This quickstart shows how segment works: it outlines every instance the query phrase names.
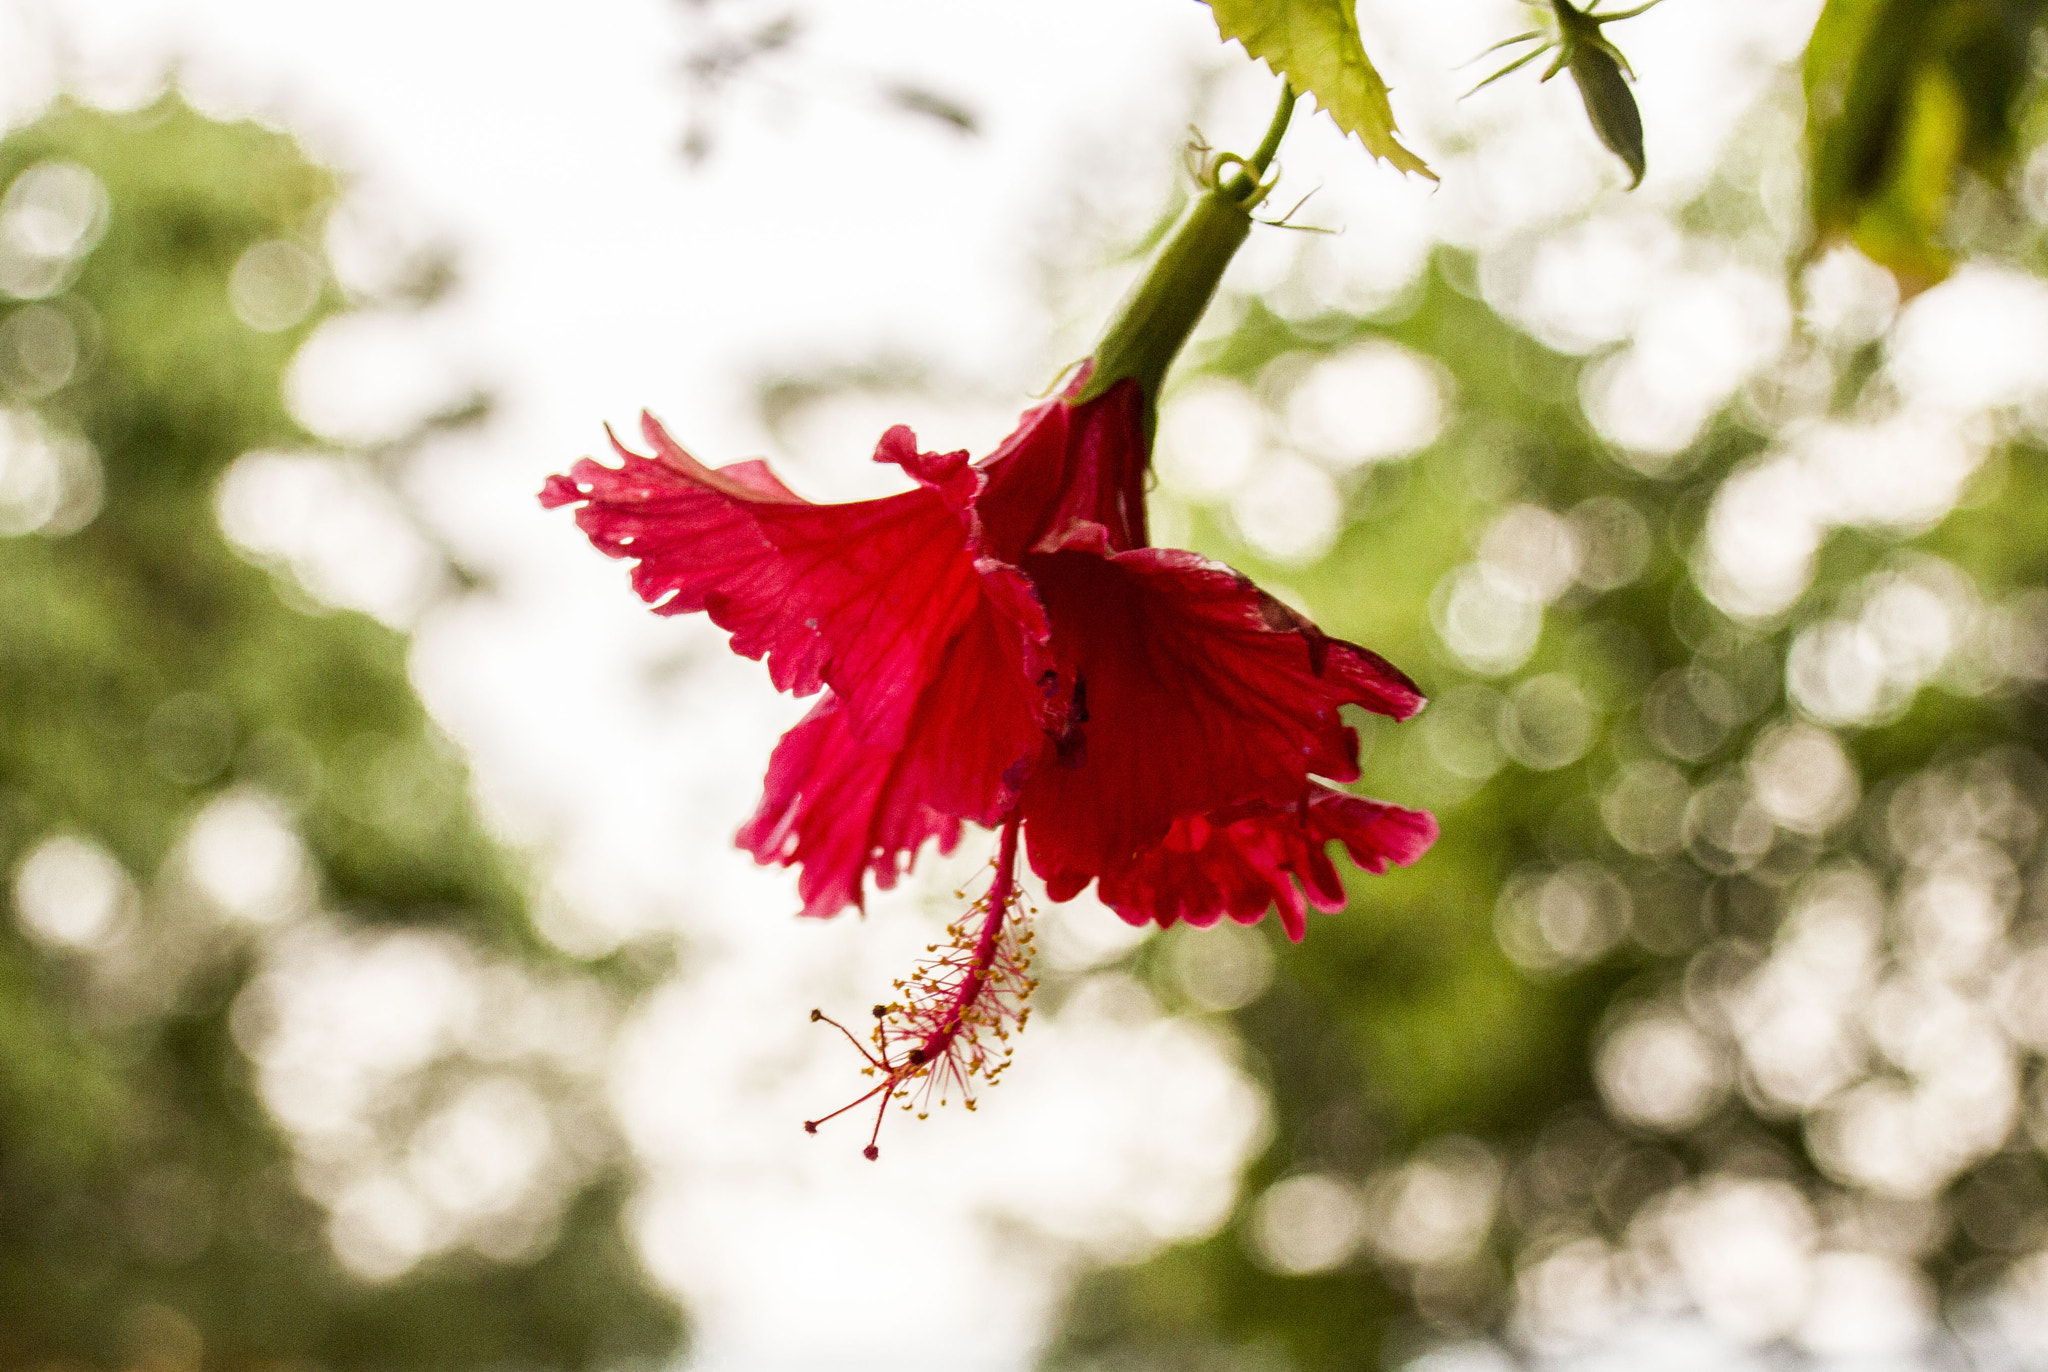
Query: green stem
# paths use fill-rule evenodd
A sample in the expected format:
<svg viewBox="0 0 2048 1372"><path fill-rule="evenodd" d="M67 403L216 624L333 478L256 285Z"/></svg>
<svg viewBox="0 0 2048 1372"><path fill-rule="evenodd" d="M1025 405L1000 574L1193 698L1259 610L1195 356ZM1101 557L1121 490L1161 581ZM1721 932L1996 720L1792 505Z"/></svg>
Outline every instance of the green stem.
<svg viewBox="0 0 2048 1372"><path fill-rule="evenodd" d="M1242 171L1231 185L1231 191L1240 198L1250 193L1254 185L1253 177L1263 178L1273 159L1286 132L1299 97L1291 83L1283 80L1281 97L1263 140L1246 162L1248 174Z"/></svg>
<svg viewBox="0 0 2048 1372"><path fill-rule="evenodd" d="M1073 403L1091 400L1125 379L1136 380L1145 395L1144 420L1149 436L1165 375L1208 306L1227 265L1250 232L1252 210L1263 197L1264 178L1285 133L1299 95L1285 81L1280 102L1262 142L1249 158L1225 157L1223 165L1237 165L1238 171L1225 182L1219 164L1212 162L1211 184L1197 197L1187 215L1159 251L1150 268L1123 301L1094 351L1092 371Z"/></svg>

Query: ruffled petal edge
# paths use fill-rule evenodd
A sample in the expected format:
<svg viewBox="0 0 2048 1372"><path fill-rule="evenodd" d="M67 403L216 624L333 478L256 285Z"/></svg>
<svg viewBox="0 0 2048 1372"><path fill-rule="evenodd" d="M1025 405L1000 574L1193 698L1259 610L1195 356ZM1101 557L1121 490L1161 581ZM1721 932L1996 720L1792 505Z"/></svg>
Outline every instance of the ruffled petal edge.
<svg viewBox="0 0 2048 1372"><path fill-rule="evenodd" d="M1305 937L1307 909L1331 912L1344 907L1348 893L1326 849L1331 840L1340 841L1360 870L1379 875L1393 865L1406 866L1421 858L1439 834L1433 815L1317 786L1294 807L1259 806L1213 815L1184 816L1162 840L1101 874L1099 898L1129 923L1209 927L1225 916L1241 924L1255 923L1276 908L1289 939L1298 943ZM1055 899L1069 898L1079 890L1048 890Z"/></svg>

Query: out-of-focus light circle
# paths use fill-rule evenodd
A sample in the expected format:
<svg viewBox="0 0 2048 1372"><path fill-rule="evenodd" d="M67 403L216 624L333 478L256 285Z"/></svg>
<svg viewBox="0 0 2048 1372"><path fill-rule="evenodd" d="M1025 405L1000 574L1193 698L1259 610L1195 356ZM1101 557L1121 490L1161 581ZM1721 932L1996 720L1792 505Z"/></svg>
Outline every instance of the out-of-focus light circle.
<svg viewBox="0 0 2048 1372"><path fill-rule="evenodd" d="M533 1187L554 1150L554 1132L545 1106L530 1085L512 1077L492 1077L467 1085L456 1098L422 1124L414 1137L406 1168L418 1191L441 1209L458 1215L496 1215L517 1207Z"/></svg>
<svg viewBox="0 0 2048 1372"><path fill-rule="evenodd" d="M1694 441L1712 411L1660 390L1651 366L1640 350L1629 346L1607 357L1581 374L1581 406L1599 434L1619 448L1626 463L1650 476L1662 475L1673 466L1673 459Z"/></svg>
<svg viewBox="0 0 2048 1372"><path fill-rule="evenodd" d="M1979 628L1979 650L1997 674L2021 681L2040 681L2048 678L2048 591L2030 589L2016 593L1998 605L1989 608Z"/></svg>
<svg viewBox="0 0 2048 1372"><path fill-rule="evenodd" d="M1426 265L1434 243L1423 205L1380 196L1347 203L1338 187L1329 184L1309 207L1311 219L1327 224L1343 223L1343 235L1302 235L1288 279L1262 295L1269 307L1292 321L1311 322L1338 311L1355 316L1377 314L1402 298Z"/></svg>
<svg viewBox="0 0 2048 1372"><path fill-rule="evenodd" d="M1886 898L1868 871L1847 866L1828 869L1801 884L1769 959L1730 996L1726 1010L1746 1062L1749 1084L1777 1108L1808 1112L1858 1079L1867 1071L1870 1049L1858 1017L1877 973Z"/></svg>
<svg viewBox="0 0 2048 1372"><path fill-rule="evenodd" d="M1571 585L1580 567L1581 550L1575 529L1569 522L1541 506L1516 505L1498 515L1485 531L1480 543L1480 565L1506 592L1540 604L1548 604Z"/></svg>
<svg viewBox="0 0 2048 1372"><path fill-rule="evenodd" d="M1882 650L1874 635L1856 623L1831 621L1801 629L1787 656L1787 690L1794 703L1821 723L1835 725L1865 723L1880 715L1891 703Z"/></svg>
<svg viewBox="0 0 2048 1372"><path fill-rule="evenodd" d="M1433 1141L1422 1153L1401 1166L1375 1178L1366 1188L1372 1245L1382 1258L1405 1265L1425 1267L1459 1263L1475 1253L1488 1235L1501 1187L1503 1169L1493 1153L1472 1139L1454 1136Z"/></svg>
<svg viewBox="0 0 2048 1372"><path fill-rule="evenodd" d="M1866 1065L1866 1054L1850 1013L1821 974L1795 960L1774 958L1738 991L1729 1009L1752 1084L1775 1107L1807 1111L1857 1078Z"/></svg>
<svg viewBox="0 0 2048 1372"><path fill-rule="evenodd" d="M1365 1237L1366 1207L1355 1185L1330 1174L1311 1173L1286 1178L1269 1187L1252 1208L1249 1236L1255 1254L1274 1270L1287 1275L1304 1275L1334 1269L1353 1255Z"/></svg>
<svg viewBox="0 0 2048 1372"><path fill-rule="evenodd" d="M1157 931L1155 926L1129 924L1088 891L1068 901L1046 904L1032 922L1037 934L1036 949L1052 966L1067 971L1084 971L1118 960Z"/></svg>
<svg viewBox="0 0 2048 1372"><path fill-rule="evenodd" d="M65 948L90 950L117 940L133 922L139 899L133 883L119 861L97 843L82 837L61 835L46 839L29 853L17 871L13 891L16 914L26 932L41 942Z"/></svg>
<svg viewBox="0 0 2048 1372"><path fill-rule="evenodd" d="M1250 1004L1266 991L1272 979L1274 958L1266 939L1252 928L1238 925L1225 920L1208 929L1188 929L1177 935L1171 950L1171 968L1182 991L1199 1008L1214 1012L1228 1012Z"/></svg>
<svg viewBox="0 0 2048 1372"><path fill-rule="evenodd" d="M1818 425L1795 436L1788 449L1805 481L1804 499L1809 513L1833 523L1917 530L1931 527L1955 507L1966 483L1984 461L1994 429L1930 407L1916 405L1876 423Z"/></svg>
<svg viewBox="0 0 2048 1372"><path fill-rule="evenodd" d="M1334 541L1342 516L1342 499L1333 481L1323 470L1299 458L1283 455L1264 467L1257 477L1238 492L1230 508L1240 531L1254 548L1275 561L1294 564L1310 562L1322 556Z"/></svg>
<svg viewBox="0 0 2048 1372"><path fill-rule="evenodd" d="M1791 323L1783 286L1765 274L1729 262L1713 269L1668 274L1644 301L1633 342L1587 369L1581 376L1581 403L1597 430L1621 449L1624 460L1649 475L1663 475L1747 375L1781 351Z"/></svg>
<svg viewBox="0 0 2048 1372"><path fill-rule="evenodd" d="M1934 1328L1934 1298L1924 1275L1889 1256L1865 1252L1831 1252L1821 1254L1814 1260L1812 1301L1795 1334L1798 1342L1819 1355L1838 1358L1910 1355Z"/></svg>
<svg viewBox="0 0 2048 1372"><path fill-rule="evenodd" d="M1747 768L1758 801L1780 825L1797 832L1820 835L1854 812L1860 791L1856 768L1833 733L1806 723L1788 723L1774 727L1759 738L1750 752Z"/></svg>
<svg viewBox="0 0 2048 1372"><path fill-rule="evenodd" d="M302 907L311 896L311 868L303 847L283 808L269 797L253 791L235 790L212 801L197 815L185 839L186 869L196 885L226 916L250 924L270 924Z"/></svg>
<svg viewBox="0 0 2048 1372"><path fill-rule="evenodd" d="M0 324L0 387L21 400L37 400L60 389L72 379L80 362L81 346L75 326L63 310L50 305L34 304L19 308Z"/></svg>
<svg viewBox="0 0 2048 1372"><path fill-rule="evenodd" d="M1839 865L1816 874L1800 885L1792 910L1780 932L1780 955L1793 959L1820 978L1835 994L1845 996L1863 989L1872 974L1886 908L1886 893L1871 873L1857 865Z"/></svg>
<svg viewBox="0 0 2048 1372"><path fill-rule="evenodd" d="M2002 1024L2015 1040L2041 1052L2048 1052L2048 946L2037 946L2017 956L1998 973L1995 1000Z"/></svg>
<svg viewBox="0 0 2048 1372"><path fill-rule="evenodd" d="M1803 281L1803 317L1815 333L1837 348L1853 348L1881 337L1893 320L1899 305L1898 286L1891 274L1851 246L1842 245L1825 254L1806 271Z"/></svg>
<svg viewBox="0 0 2048 1372"><path fill-rule="evenodd" d="M1342 470L1415 453L1434 443L1443 426L1447 383L1436 366L1400 345L1381 339L1352 345L1314 364L1289 392L1285 411L1288 436L1300 449Z"/></svg>
<svg viewBox="0 0 2048 1372"><path fill-rule="evenodd" d="M1691 790L1683 773L1666 761L1645 759L1627 763L1600 796L1601 815L1611 835L1626 849L1641 856L1661 856L1676 852L1683 844L1682 822Z"/></svg>
<svg viewBox="0 0 2048 1372"><path fill-rule="evenodd" d="M1712 1324L1744 1343L1760 1343L1792 1333L1808 1312L1813 1286L1813 1251L1816 1225L1810 1206L1795 1188L1785 1182L1720 1177L1711 1179L1673 1208L1663 1227L1688 1295Z"/></svg>
<svg viewBox="0 0 2048 1372"><path fill-rule="evenodd" d="M1645 727L1652 741L1667 755L1692 763L1705 759L1723 744L1737 709L1732 690L1723 678L1706 667L1676 668L1659 677L1646 694L1642 708Z"/></svg>
<svg viewBox="0 0 2048 1372"><path fill-rule="evenodd" d="M1696 790L1687 804L1683 824L1687 850L1703 869L1723 876L1751 869L1770 848L1776 833L1772 819L1755 800L1744 780L1725 775Z"/></svg>
<svg viewBox="0 0 2048 1372"><path fill-rule="evenodd" d="M409 932L367 940L345 940L317 927L288 930L277 962L241 992L232 1025L238 1042L255 1061L265 1103L289 1128L312 1135L344 1132L381 1085L427 1064L463 1033L477 1011L478 989L468 948L452 938Z"/></svg>
<svg viewBox="0 0 2048 1372"><path fill-rule="evenodd" d="M353 1274L373 1283L396 1279L441 1244L443 1236L426 1201L400 1177L377 1173L351 1186L338 1197L330 1215L329 1236L336 1258Z"/></svg>
<svg viewBox="0 0 2048 1372"><path fill-rule="evenodd" d="M1647 301L1625 364L1625 385L1659 412L1668 428L1642 447L1645 452L1675 451L1670 442L1688 427L1687 443L1730 397L1745 376L1780 354L1791 327L1791 313L1781 276L1730 262L1681 273L1661 283ZM1609 414L1610 424L1622 417Z"/></svg>
<svg viewBox="0 0 2048 1372"><path fill-rule="evenodd" d="M1666 1009L1631 1015L1606 1035L1595 1055L1595 1076L1604 1100L1619 1117L1650 1128L1678 1132L1698 1122L1720 1102L1728 1084L1727 1068L1718 1049L1688 1018Z"/></svg>
<svg viewBox="0 0 2048 1372"><path fill-rule="evenodd" d="M1725 613L1743 619L1765 619L1791 606L1811 583L1814 558L1825 530L1811 474L1797 461L1755 463L1740 469L1722 483L1709 508L1699 576L1702 591Z"/></svg>
<svg viewBox="0 0 2048 1372"><path fill-rule="evenodd" d="M238 319L252 329L265 333L283 331L301 322L317 303L323 281L320 262L304 248L284 240L268 240L248 248L233 265L228 285L231 306Z"/></svg>
<svg viewBox="0 0 2048 1372"><path fill-rule="evenodd" d="M1541 632L1543 616L1541 604L1508 589L1479 566L1469 564L1446 574L1433 591L1431 599L1432 623L1440 639L1468 668L1486 675L1503 675L1520 667L1534 650Z"/></svg>
<svg viewBox="0 0 2048 1372"><path fill-rule="evenodd" d="M103 496L103 476L96 452L81 438L50 433L31 411L0 409L0 536L36 533L61 537L84 527L98 514Z"/></svg>
<svg viewBox="0 0 2048 1372"><path fill-rule="evenodd" d="M1546 1341L1575 1342L1611 1331L1626 1311L1622 1260L1601 1239L1586 1237L1563 1243L1525 1262L1515 1281L1519 1323L1531 1334Z"/></svg>
<svg viewBox="0 0 2048 1372"><path fill-rule="evenodd" d="M1913 873L1903 885L1897 903L1897 921L1914 965L1948 979L1973 978L2009 954L2005 936L2019 898L2021 883L2009 857L1990 845L1961 844L1933 866Z"/></svg>
<svg viewBox="0 0 2048 1372"><path fill-rule="evenodd" d="M1505 701L1498 692L1481 685L1471 684L1456 687L1434 701L1421 719L1423 742L1433 760L1454 776L1471 781L1483 781L1499 770L1505 760L1498 740Z"/></svg>
<svg viewBox="0 0 2048 1372"><path fill-rule="evenodd" d="M68 284L78 263L96 246L108 220L108 199L104 186L93 172L77 163L52 161L38 163L19 174L0 198L0 291L20 299L39 299L55 294Z"/></svg>
<svg viewBox="0 0 2048 1372"><path fill-rule="evenodd" d="M1159 420L1155 465L1163 485L1190 500L1209 500L1229 495L1247 479L1267 446L1265 413L1247 388L1225 378L1204 377L1175 394L1164 407Z"/></svg>
<svg viewBox="0 0 2048 1372"><path fill-rule="evenodd" d="M2048 285L2024 272L1972 264L1915 298L1901 312L1892 334L1887 365L1908 397L1950 412L1967 412L2021 403L2048 385Z"/></svg>
<svg viewBox="0 0 2048 1372"><path fill-rule="evenodd" d="M1807 1142L1818 1164L1832 1176L1883 1195L1916 1199L1936 1195L1961 1171L2003 1144L2017 1120L2019 1082L2008 1044L1994 1027L1951 1022L1946 1026L1888 986L1879 989L1871 1027L1879 1040L1889 1037L1883 1019L1901 1020L1900 1028L1922 1027L1917 1042L1892 1042L1886 1055L1911 1058L1923 1079L1917 1086L1895 1079L1871 1078L1830 1100L1807 1119Z"/></svg>
<svg viewBox="0 0 2048 1372"><path fill-rule="evenodd" d="M1633 583L1645 570L1655 542L1648 523L1634 505L1621 497L1601 496L1588 499L1573 508L1567 517L1579 551L1577 579L1590 589L1603 592L1615 590Z"/></svg>
<svg viewBox="0 0 2048 1372"><path fill-rule="evenodd" d="M2036 1364L2048 1357L2048 1248L2018 1259L2003 1275L1988 1303L1993 1324L2009 1348Z"/></svg>
<svg viewBox="0 0 2048 1372"><path fill-rule="evenodd" d="M1919 578L1894 574L1882 574L1872 579L1858 620L1870 630L1884 659L1888 675L1901 685L1914 688L1934 675L1949 656L1959 636L1958 615L1940 589ZM1966 583L1962 595L1971 594Z"/></svg>
<svg viewBox="0 0 2048 1372"><path fill-rule="evenodd" d="M159 771L180 785L197 786L214 779L230 764L238 727L232 710L214 694L196 691L171 696L153 710L143 730L144 751Z"/></svg>
<svg viewBox="0 0 2048 1372"><path fill-rule="evenodd" d="M1683 244L1665 217L1651 214L1604 214L1545 233L1536 241L1526 271L1497 305L1526 325L1537 338L1558 351L1578 355L1621 339L1633 330L1649 295L1677 263ZM1489 299L1500 293L1489 289Z"/></svg>
<svg viewBox="0 0 2048 1372"><path fill-rule="evenodd" d="M1626 886L1608 870L1594 863L1576 863L1555 872L1539 870L1518 873L1505 885L1495 907L1495 931L1503 951L1519 966L1535 971L1566 969L1588 963L1611 949L1628 930L1634 904Z"/></svg>
<svg viewBox="0 0 2048 1372"><path fill-rule="evenodd" d="M321 244L338 284L352 296L372 299L420 296L438 280L445 285L448 279L445 252L436 246L434 227L414 201L361 174L352 175L345 194L328 215Z"/></svg>
<svg viewBox="0 0 2048 1372"><path fill-rule="evenodd" d="M1555 770L1578 760L1593 743L1594 715L1590 700L1570 677L1555 673L1538 676L1522 683L1511 694L1501 720L1501 741L1509 755L1526 767L1541 771Z"/></svg>
<svg viewBox="0 0 2048 1372"><path fill-rule="evenodd" d="M62 471L52 448L48 445L32 417L10 412L0 415L0 534L17 535L39 531L47 525L59 507L63 492Z"/></svg>

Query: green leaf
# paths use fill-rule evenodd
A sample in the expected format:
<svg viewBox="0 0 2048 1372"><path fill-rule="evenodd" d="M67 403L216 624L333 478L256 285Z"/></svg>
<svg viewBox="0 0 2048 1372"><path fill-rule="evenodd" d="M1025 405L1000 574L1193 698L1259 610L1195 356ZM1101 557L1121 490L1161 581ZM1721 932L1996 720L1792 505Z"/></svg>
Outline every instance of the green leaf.
<svg viewBox="0 0 2048 1372"><path fill-rule="evenodd" d="M1344 130L1357 136L1369 152L1402 170L1437 179L1426 163L1399 142L1386 84L1367 57L1355 17L1354 0L1208 0L1223 38L1234 39L1299 89L1307 92Z"/></svg>
<svg viewBox="0 0 2048 1372"><path fill-rule="evenodd" d="M2016 120L2030 81L2030 46L2047 10L2041 0L1829 0L1809 45L1805 62L1811 209L1819 247L1846 238L1890 270L1908 293L1935 284L1948 274L1953 246L1944 240L1958 176L1966 167L1996 184L2007 180L2017 154Z"/></svg>

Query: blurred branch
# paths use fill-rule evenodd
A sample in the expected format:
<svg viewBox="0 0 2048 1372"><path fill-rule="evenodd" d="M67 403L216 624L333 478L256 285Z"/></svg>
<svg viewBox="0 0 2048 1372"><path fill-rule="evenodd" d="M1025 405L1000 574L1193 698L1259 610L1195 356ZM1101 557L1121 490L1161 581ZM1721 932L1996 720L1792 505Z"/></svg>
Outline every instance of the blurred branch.
<svg viewBox="0 0 2048 1372"><path fill-rule="evenodd" d="M900 75L830 66L801 51L807 23L798 12L778 6L778 12L762 15L759 0L680 0L689 26L685 55L678 64L689 108L680 148L687 165L699 165L715 152L724 122L733 117L730 102L734 88L750 83L775 95L780 109L795 108L808 97L875 106L884 111L916 117L963 136L979 136L980 116L968 103L921 81Z"/></svg>

